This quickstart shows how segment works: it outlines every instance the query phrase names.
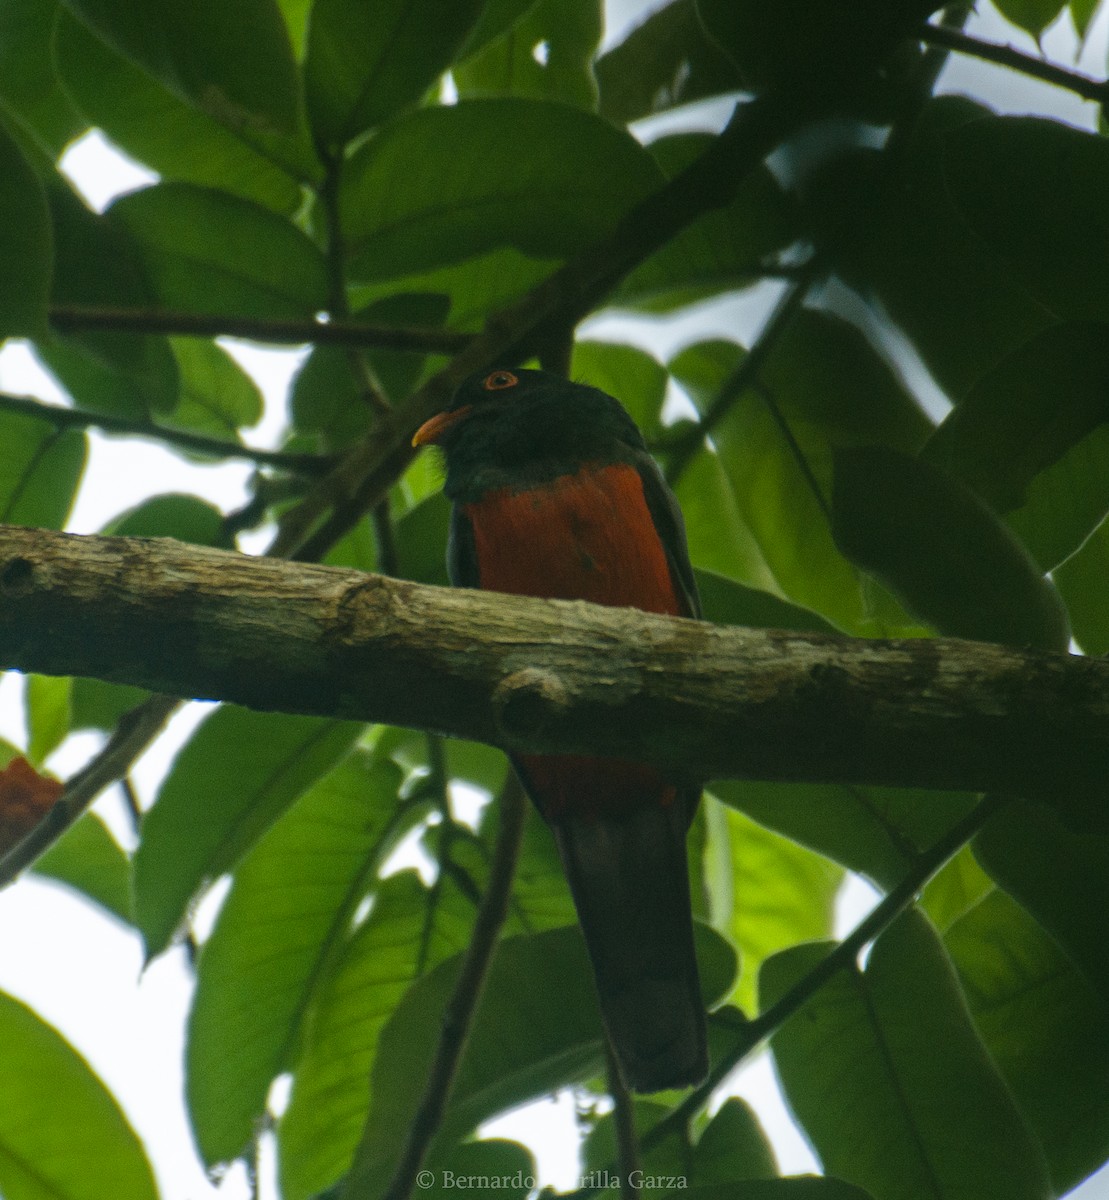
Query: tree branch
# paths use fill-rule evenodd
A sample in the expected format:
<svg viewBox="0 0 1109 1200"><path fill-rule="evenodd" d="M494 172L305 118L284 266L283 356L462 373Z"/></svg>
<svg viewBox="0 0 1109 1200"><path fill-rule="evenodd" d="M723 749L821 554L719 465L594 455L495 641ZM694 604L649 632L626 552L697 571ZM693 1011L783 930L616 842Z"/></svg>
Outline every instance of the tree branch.
<svg viewBox="0 0 1109 1200"><path fill-rule="evenodd" d="M61 797L45 818L22 839L0 857L0 887L8 884L71 826L100 792L126 775L136 758L162 729L179 702L176 698L160 695L151 697L121 718L106 746L91 762L68 781Z"/></svg>
<svg viewBox="0 0 1109 1200"><path fill-rule="evenodd" d="M13 412L49 422L55 429L74 428L97 428L107 432L151 438L191 451L223 459L243 459L262 465L273 466L302 475L321 475L336 465L334 456L262 450L217 438L182 430L167 428L145 420L134 420L112 414L99 413L42 402L32 398L0 393L0 410Z"/></svg>
<svg viewBox="0 0 1109 1200"><path fill-rule="evenodd" d="M519 751L614 754L713 777L824 781L1058 795L1061 789L1099 789L1109 775L1109 662L947 639L872 641L803 632L726 627L586 604L436 588L343 569L255 558L158 539L84 537L0 526L0 665L47 674L82 674L191 697L218 698L260 709L334 716L435 730Z"/></svg>
<svg viewBox="0 0 1109 1200"><path fill-rule="evenodd" d="M826 957L803 977L770 1008L740 1027L740 1035L731 1050L713 1068L708 1078L665 1117L658 1121L642 1139L642 1149L645 1154L673 1134L685 1131L727 1076L839 972L855 963L863 948L883 932L909 906L931 878L1008 802L1009 798L993 793L983 798L974 809L921 855L902 881L882 899ZM599 1193L600 1189L582 1188L573 1194L573 1200L588 1200Z"/></svg>
<svg viewBox="0 0 1109 1200"><path fill-rule="evenodd" d="M1102 104L1109 102L1109 81L1099 80L1070 69L1048 62L1010 46L983 41L954 28L926 23L918 29L917 36L924 43L945 48L1013 69L1027 75L1068 90L1085 99Z"/></svg>
<svg viewBox="0 0 1109 1200"><path fill-rule="evenodd" d="M697 422L684 427L672 444L667 445L664 437L660 450L668 455L666 475L670 483L675 484L713 429L731 410L737 400L750 388L756 385L763 367L803 303L819 271L814 263L805 265L803 274L784 293L751 348L724 382ZM779 427L788 430L776 405L766 400ZM787 434L791 445L797 446L791 434ZM808 469L801 455L802 470ZM818 500L823 500L817 488Z"/></svg>
<svg viewBox="0 0 1109 1200"><path fill-rule="evenodd" d="M455 354L475 338L472 334L441 329L366 324L355 320L277 319L152 309L137 309L99 306L55 305L48 310L49 323L59 332L118 331L206 338L228 336L257 342L284 345L308 344L391 349L416 353Z"/></svg>
<svg viewBox="0 0 1109 1200"><path fill-rule="evenodd" d="M273 552L309 561L320 557L320 547L338 540L375 503L413 458L410 435L425 420L444 406L464 379L499 359L517 361L534 352L542 331L571 328L631 270L698 217L729 202L742 180L804 119L807 110L775 96L738 106L730 122L705 152L671 180L630 210L611 235L567 262L516 303L490 317L483 332L418 390L390 425L382 421L295 509L285 515Z"/></svg>
<svg viewBox="0 0 1109 1200"><path fill-rule="evenodd" d="M419 1171L440 1126L500 932L504 922L524 828L526 805L523 789L514 775L510 775L502 792L500 822L488 883L455 986L444 1010L441 1034L433 1063L405 1145L382 1200L404 1200L411 1195ZM342 1195L355 1200L364 1194L371 1179L366 1178L367 1167L360 1152L356 1154Z"/></svg>

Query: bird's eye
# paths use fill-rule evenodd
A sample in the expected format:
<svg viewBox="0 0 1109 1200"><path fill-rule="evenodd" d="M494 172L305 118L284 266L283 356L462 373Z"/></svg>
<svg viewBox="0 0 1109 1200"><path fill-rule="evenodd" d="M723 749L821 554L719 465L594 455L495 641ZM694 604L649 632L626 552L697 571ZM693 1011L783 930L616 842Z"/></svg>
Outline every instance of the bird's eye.
<svg viewBox="0 0 1109 1200"><path fill-rule="evenodd" d="M515 374L506 370L497 370L485 377L482 385L484 389L490 391L507 389L517 385L519 381Z"/></svg>

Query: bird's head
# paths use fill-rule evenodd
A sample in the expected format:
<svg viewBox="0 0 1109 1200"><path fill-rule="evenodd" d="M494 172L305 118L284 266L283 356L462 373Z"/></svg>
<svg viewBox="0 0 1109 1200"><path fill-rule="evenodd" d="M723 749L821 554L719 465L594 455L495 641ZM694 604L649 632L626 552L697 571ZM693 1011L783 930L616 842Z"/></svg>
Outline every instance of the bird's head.
<svg viewBox="0 0 1109 1200"><path fill-rule="evenodd" d="M599 390L541 370L498 367L473 376L461 385L448 407L425 422L413 436L413 446L438 445L445 455L448 472L444 490L452 498L464 498L492 487L539 481L576 471L583 462L631 460L644 452L643 440L635 424L616 400Z"/></svg>

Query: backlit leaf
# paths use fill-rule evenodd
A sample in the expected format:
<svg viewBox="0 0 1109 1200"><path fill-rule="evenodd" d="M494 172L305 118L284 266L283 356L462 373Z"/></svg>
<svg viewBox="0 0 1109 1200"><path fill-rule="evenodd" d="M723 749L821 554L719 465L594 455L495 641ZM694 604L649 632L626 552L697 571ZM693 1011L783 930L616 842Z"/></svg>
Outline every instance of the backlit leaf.
<svg viewBox="0 0 1109 1200"><path fill-rule="evenodd" d="M156 1200L158 1193L145 1151L119 1106L79 1053L30 1009L12 997L0 993L0 1041L5 1047L0 1059L0 1187L6 1200L102 1200L107 1194L122 1200Z"/></svg>

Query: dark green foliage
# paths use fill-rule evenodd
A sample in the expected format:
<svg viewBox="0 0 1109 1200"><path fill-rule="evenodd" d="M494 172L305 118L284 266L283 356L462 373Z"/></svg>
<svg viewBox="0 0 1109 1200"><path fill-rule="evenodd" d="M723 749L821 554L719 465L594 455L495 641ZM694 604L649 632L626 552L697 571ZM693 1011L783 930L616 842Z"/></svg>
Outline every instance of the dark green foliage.
<svg viewBox="0 0 1109 1200"><path fill-rule="evenodd" d="M998 116L987 81L964 96L936 94L933 53L917 37L932 0L675 0L630 11L627 32L604 28L609 6L585 0L0 0L0 338L25 338L86 423L0 393L0 523L64 529L97 444L82 427L106 416L172 448L183 432L209 439L174 448L197 474L197 495L175 479L106 521L105 534L259 551L242 533L272 526L311 495L345 496L352 476L326 474L343 455L377 463L378 509L318 555L327 562L443 585L448 508L435 455L410 460L411 398L468 336L539 311L531 349L622 401L680 497L707 621L851 637L967 637L1056 652L1109 653L1109 145L1098 133L1043 116ZM921 859L980 802L976 794L823 782L710 781L690 838L690 868L714 1063L740 1052L749 1020L782 1000L835 949L836 900L847 871L888 892L912 880L915 906L767 1033L784 1092L828 1176L793 1178L771 1149L767 1112L734 1098L652 1135L683 1097L665 1092L633 1106L649 1177L638 1195L753 1200L1027 1200L1062 1196L1109 1159L1109 859L1104 779L1001 810L925 887ZM381 1195L410 1132L492 863L507 764L499 751L434 735L223 707L207 715L179 750L131 841L99 814L85 813L33 866L121 923L153 958L185 936L200 943L185 1048L188 1118L206 1167L254 1159L262 1132L273 1138L281 1200L339 1195L357 1154L351 1200ZM594 993L549 828L529 813L501 940L468 1046L429 1151L439 1197L445 1172L510 1180L492 1194L523 1199L535 1149L481 1134L482 1123L558 1088L577 1089L585 1170L615 1170L616 1119L595 1104L607 1083ZM158 1193L140 1140L82 1056L22 1003L0 994L0 1191L7 1200L152 1200ZM47 774L72 733L109 737L146 694L113 682L32 675L21 683L28 759ZM58 167L67 146L93 127L158 178L94 212ZM207 316L306 349L276 419L234 348L187 328ZM260 424L289 455L238 474L246 498L217 506L200 480ZM1002 16L1037 39L1064 14L1081 36L1097 32L1097 0L995 0ZM419 348L312 343L318 318L418 333ZM732 105L754 99L775 132L757 149L722 129ZM212 924L195 916L220 879L229 888ZM153 311L171 332L136 331Z"/></svg>

